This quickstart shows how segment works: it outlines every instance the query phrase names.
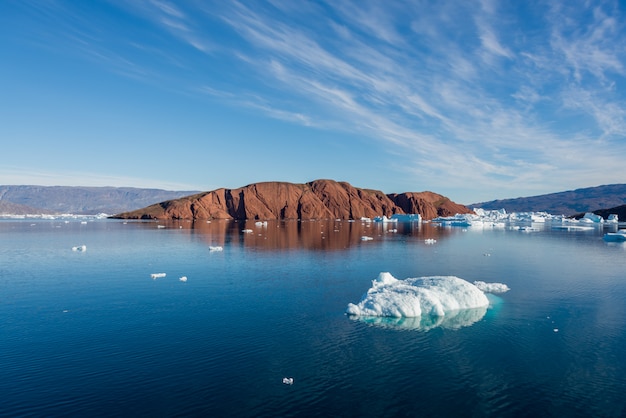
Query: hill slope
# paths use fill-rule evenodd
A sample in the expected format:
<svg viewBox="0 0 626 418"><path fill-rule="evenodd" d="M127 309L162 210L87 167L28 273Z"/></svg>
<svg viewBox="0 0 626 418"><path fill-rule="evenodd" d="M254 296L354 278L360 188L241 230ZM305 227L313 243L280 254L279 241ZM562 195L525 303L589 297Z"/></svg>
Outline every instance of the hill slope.
<svg viewBox="0 0 626 418"><path fill-rule="evenodd" d="M562 214L567 215L571 215L579 213L591 212L602 209L612 208L626 204L626 184L613 184L587 188L529 197L523 197L512 199L495 200L487 202L475 203L467 206L471 208L496 209L500 209L504 208L507 212L519 212L542 211L557 215Z"/></svg>
<svg viewBox="0 0 626 418"><path fill-rule="evenodd" d="M135 219L259 219L359 219L363 217L373 218L377 216L410 213L420 213L424 219L470 212L467 207L455 203L443 196L430 192L394 194L387 195L379 191L356 188L345 182L338 182L331 180L317 180L304 184L296 184L284 182L267 182L251 184L237 189L219 189L157 204L138 210L115 215L116 218Z"/></svg>
<svg viewBox="0 0 626 418"><path fill-rule="evenodd" d="M158 189L148 189L125 187L80 187L58 186L39 186L23 185L17 186L5 185L0 187L0 202L5 208L9 208L9 203L22 206L13 208L19 210L24 214L33 213L60 213L89 214L106 213L111 214L140 208L158 202L188 195L197 192L193 191L169 191ZM34 208L30 213L26 207Z"/></svg>

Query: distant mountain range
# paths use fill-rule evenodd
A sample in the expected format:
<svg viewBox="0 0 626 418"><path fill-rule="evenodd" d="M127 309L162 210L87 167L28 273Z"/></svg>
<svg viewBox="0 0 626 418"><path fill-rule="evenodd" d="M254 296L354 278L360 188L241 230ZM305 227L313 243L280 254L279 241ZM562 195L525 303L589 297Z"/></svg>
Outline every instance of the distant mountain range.
<svg viewBox="0 0 626 418"><path fill-rule="evenodd" d="M158 189L151 189L124 187L80 187L56 186L8 185L0 186L0 214L15 214L19 215L32 214L58 214L67 213L88 215L102 213L113 214L140 208L159 202L193 194L198 191L170 191Z"/></svg>
<svg viewBox="0 0 626 418"><path fill-rule="evenodd" d="M217 197L216 191L210 192L188 191L170 191L159 189L120 187L80 187L58 186L0 185L0 214L53 214L68 213L88 215L102 213L113 215L138 210L155 204L200 194ZM556 215L561 214L571 216L588 212L601 214L618 213L621 219L626 219L626 184L613 184L542 195L490 201L471 204L467 208L504 209L510 212L533 212L544 211ZM405 211L420 213L429 217L439 215L442 211L458 209L462 211L465 206L457 204L442 196L431 192L415 192L387 195L381 192L349 187L364 196L370 193L386 197L402 206L408 205ZM234 190L238 193L244 191L251 195L255 186L264 183L258 183ZM328 181L334 184L332 189L343 194L339 185L348 183ZM217 189L230 191L232 196L233 189ZM318 180L317 188L323 184ZM410 203L402 201L405 197ZM322 200L329 198L322 196ZM305 185L299 185L300 189Z"/></svg>
<svg viewBox="0 0 626 418"><path fill-rule="evenodd" d="M466 206L472 208L495 209L504 209L508 212L537 212L542 211L556 215L572 215L603 210L610 211L614 208L626 204L626 184L612 184L542 195L490 201L470 204Z"/></svg>

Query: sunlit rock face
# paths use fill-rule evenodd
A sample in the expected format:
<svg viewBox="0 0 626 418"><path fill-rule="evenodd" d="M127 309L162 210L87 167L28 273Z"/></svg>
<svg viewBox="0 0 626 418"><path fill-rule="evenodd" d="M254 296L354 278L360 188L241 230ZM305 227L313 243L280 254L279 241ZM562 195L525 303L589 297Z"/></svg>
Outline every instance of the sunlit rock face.
<svg viewBox="0 0 626 418"><path fill-rule="evenodd" d="M390 217L394 214L419 213L425 221L438 216L446 216L458 213L471 213L467 207L454 203L445 197L431 192L393 194L387 195L380 191L357 188L345 182L338 182L331 180L317 180L304 184L298 184L283 182L269 182L257 183L236 189L219 189L163 202L142 209L115 215L119 218L138 219L264 219L341 219L345 220L385 216Z"/></svg>

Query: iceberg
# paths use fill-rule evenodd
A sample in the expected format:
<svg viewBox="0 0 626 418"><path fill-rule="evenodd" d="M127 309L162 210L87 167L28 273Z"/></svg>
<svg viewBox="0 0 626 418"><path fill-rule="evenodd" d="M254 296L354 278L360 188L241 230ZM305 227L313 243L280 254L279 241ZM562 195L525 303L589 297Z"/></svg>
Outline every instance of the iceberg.
<svg viewBox="0 0 626 418"><path fill-rule="evenodd" d="M597 215L593 213L587 212L580 221L582 222L591 223L603 223L604 221L603 217L599 215Z"/></svg>
<svg viewBox="0 0 626 418"><path fill-rule="evenodd" d="M349 303L347 309L347 314L359 316L400 318L405 317L421 317L422 315L443 316L451 312L460 310L487 307L489 302L484 292L474 285L456 276L439 276L410 278L400 281L387 272L381 272L376 280L372 280L372 286L357 304Z"/></svg>
<svg viewBox="0 0 626 418"><path fill-rule="evenodd" d="M603 238L605 241L610 242L622 242L626 241L626 230L618 230L617 232L613 233L606 233Z"/></svg>
<svg viewBox="0 0 626 418"><path fill-rule="evenodd" d="M389 223L398 222L398 219L396 218L387 218L387 217L383 215L382 217L375 217L373 220L374 222L379 223Z"/></svg>
<svg viewBox="0 0 626 418"><path fill-rule="evenodd" d="M422 219L420 214L395 214L391 216L391 219L394 220L401 222L421 222Z"/></svg>

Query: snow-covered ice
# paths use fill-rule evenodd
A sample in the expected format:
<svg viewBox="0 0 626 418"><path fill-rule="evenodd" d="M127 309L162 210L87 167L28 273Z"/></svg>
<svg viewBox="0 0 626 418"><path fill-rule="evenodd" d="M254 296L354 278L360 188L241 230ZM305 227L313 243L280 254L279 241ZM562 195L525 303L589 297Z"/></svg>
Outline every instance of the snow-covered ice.
<svg viewBox="0 0 626 418"><path fill-rule="evenodd" d="M285 377L282 379L282 383L288 385L293 385L294 381L293 377Z"/></svg>
<svg viewBox="0 0 626 418"><path fill-rule="evenodd" d="M381 272L377 279L372 281L372 286L362 298L358 304L349 304L346 311L349 315L391 317L419 317L423 315L444 316L449 312L464 309L486 307L490 304L484 293L474 285L455 276L439 276L412 278L401 280L396 279L389 272Z"/></svg>
<svg viewBox="0 0 626 418"><path fill-rule="evenodd" d="M437 327L456 329L470 325L482 319L486 312L490 302L485 293L503 293L510 289L503 283L489 283L478 281L476 285L455 276L438 276L410 278L400 281L387 272L382 272L372 283L372 287L366 292L357 304L350 303L345 311L348 315L365 323L396 328L427 330Z"/></svg>
<svg viewBox="0 0 626 418"><path fill-rule="evenodd" d="M474 285L483 292L488 293L496 294L505 293L511 289L505 284L501 283L487 283L483 281L474 281Z"/></svg>

